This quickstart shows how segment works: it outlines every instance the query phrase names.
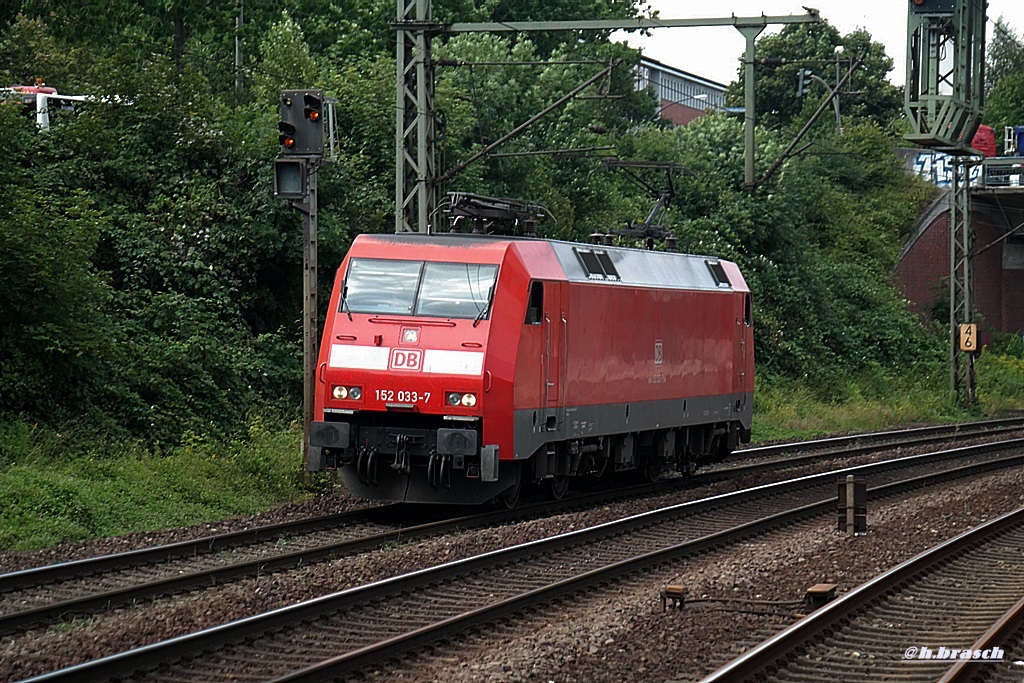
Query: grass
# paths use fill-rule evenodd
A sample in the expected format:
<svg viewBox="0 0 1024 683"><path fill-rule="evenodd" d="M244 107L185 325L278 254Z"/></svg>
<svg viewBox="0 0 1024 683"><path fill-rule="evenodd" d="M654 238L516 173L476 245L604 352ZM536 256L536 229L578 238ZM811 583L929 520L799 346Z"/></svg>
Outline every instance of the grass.
<svg viewBox="0 0 1024 683"><path fill-rule="evenodd" d="M54 431L21 422L0 424L0 498L5 502L0 511L0 550L26 550L46 547L65 542L199 523L263 511L274 505L308 495L299 482L301 459L299 448L301 430L272 431L253 427L248 439L225 442L192 437L170 455L157 455L134 443L104 445L75 434Z"/></svg>
<svg viewBox="0 0 1024 683"><path fill-rule="evenodd" d="M858 376L839 381L824 390L815 391L804 384L788 379L758 378L752 434L754 442L806 438L832 433L873 431L921 423L940 423L982 419L1010 412L1024 411L1024 361L1014 355L991 351L981 355L976 364L978 404L968 407L959 404L949 386L948 368L944 364L915 368L900 376L874 366Z"/></svg>

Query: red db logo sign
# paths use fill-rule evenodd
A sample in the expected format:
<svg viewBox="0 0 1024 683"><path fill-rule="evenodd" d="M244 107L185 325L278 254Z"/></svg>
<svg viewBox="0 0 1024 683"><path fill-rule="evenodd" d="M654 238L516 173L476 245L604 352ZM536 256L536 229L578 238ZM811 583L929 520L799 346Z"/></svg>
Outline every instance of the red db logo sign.
<svg viewBox="0 0 1024 683"><path fill-rule="evenodd" d="M389 365L389 369L393 370L418 371L422 369L422 358L423 354L422 350L414 349L396 349L391 350Z"/></svg>

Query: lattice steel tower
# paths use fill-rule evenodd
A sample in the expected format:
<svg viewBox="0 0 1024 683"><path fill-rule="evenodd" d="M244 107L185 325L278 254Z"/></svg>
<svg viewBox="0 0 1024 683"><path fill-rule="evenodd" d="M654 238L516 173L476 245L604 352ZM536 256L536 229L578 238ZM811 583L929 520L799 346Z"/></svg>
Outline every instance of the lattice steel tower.
<svg viewBox="0 0 1024 683"><path fill-rule="evenodd" d="M950 347L951 385L964 402L973 404L975 397L974 352L960 350L961 327L973 323L974 317L972 293L969 158L978 153L971 148L971 141L981 121L984 105L985 32L987 0L908 0L907 78L905 108L913 132L906 136L909 141L953 156L953 179L950 198Z"/></svg>

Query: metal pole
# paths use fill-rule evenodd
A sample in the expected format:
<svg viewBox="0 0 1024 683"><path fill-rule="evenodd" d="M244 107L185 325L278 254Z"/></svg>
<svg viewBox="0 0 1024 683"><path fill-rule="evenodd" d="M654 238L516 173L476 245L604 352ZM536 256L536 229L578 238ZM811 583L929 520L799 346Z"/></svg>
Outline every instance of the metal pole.
<svg viewBox="0 0 1024 683"><path fill-rule="evenodd" d="M49 130L50 126L49 113L49 98L47 94L43 93L36 93L36 120L37 124L41 130Z"/></svg>
<svg viewBox="0 0 1024 683"><path fill-rule="evenodd" d="M856 526L855 521L855 479L854 475L847 475L845 484L846 488L846 533L854 535Z"/></svg>
<svg viewBox="0 0 1024 683"><path fill-rule="evenodd" d="M967 157L955 155L952 159L953 169L950 202L950 368L952 388L961 401L969 405L974 403L976 391L973 353L960 350L960 324L973 323L972 260L971 256L972 238L970 224L970 183Z"/></svg>
<svg viewBox="0 0 1024 683"><path fill-rule="evenodd" d="M737 28L746 39L745 68L745 110L744 114L745 128L745 188L752 191L755 187L755 102L754 79L755 39L764 29L765 25L758 26L738 26Z"/></svg>
<svg viewBox="0 0 1024 683"><path fill-rule="evenodd" d="M319 461L319 453L311 453L309 445L309 432L314 416L316 381L315 373L318 356L318 326L317 271L318 252L317 241L317 172L319 164L312 162L308 178L309 194L306 203L304 220L303 281L303 352L304 382L303 401L304 431L302 445L304 473L310 471L311 457Z"/></svg>
<svg viewBox="0 0 1024 683"><path fill-rule="evenodd" d="M424 28L430 24L431 8L430 0L397 0L397 37L396 60L397 77L396 100L396 203L395 232L430 232L429 220L436 206L435 150L434 71L431 54L432 33Z"/></svg>
<svg viewBox="0 0 1024 683"><path fill-rule="evenodd" d="M834 102L835 108L837 129L838 127L842 133L842 128L840 106L840 96L838 91L840 90L840 76L841 72L840 63L840 55L843 51L843 46L840 45L835 48L836 64L835 72L836 94Z"/></svg>

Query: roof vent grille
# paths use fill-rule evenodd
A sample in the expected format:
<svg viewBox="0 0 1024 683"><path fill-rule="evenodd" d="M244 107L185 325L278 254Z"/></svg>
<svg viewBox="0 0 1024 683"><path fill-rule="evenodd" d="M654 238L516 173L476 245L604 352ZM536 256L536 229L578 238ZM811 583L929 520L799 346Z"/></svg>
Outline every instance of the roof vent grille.
<svg viewBox="0 0 1024 683"><path fill-rule="evenodd" d="M588 278L594 280L608 280L617 281L621 279L607 251L602 250L573 248L573 250L576 254L588 275Z"/></svg>

